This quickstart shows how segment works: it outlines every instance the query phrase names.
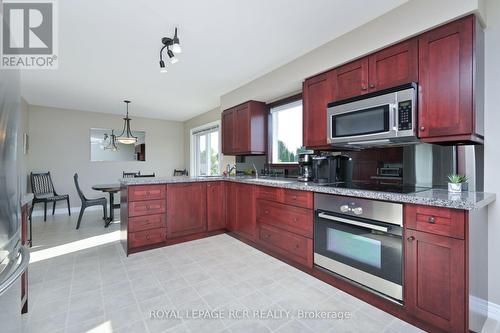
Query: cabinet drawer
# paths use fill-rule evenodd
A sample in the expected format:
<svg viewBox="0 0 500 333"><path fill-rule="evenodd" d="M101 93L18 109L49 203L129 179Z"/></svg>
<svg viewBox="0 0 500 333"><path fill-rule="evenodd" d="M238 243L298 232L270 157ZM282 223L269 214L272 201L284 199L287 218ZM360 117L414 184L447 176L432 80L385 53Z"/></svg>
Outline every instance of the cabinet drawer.
<svg viewBox="0 0 500 333"><path fill-rule="evenodd" d="M166 218L166 214L158 214L156 215L149 215L137 217L129 218L128 223L128 231L133 232L157 228L161 228L166 226L165 222Z"/></svg>
<svg viewBox="0 0 500 333"><path fill-rule="evenodd" d="M129 201L136 201L151 200L164 199L166 196L166 185L142 185L138 186L129 186Z"/></svg>
<svg viewBox="0 0 500 333"><path fill-rule="evenodd" d="M284 192L284 198L283 202L287 204L311 209L313 208L313 196L312 192L311 192L296 190L285 189Z"/></svg>
<svg viewBox="0 0 500 333"><path fill-rule="evenodd" d="M405 225L407 228L426 232L446 236L462 239L465 237L465 211L461 210L415 205L405 205Z"/></svg>
<svg viewBox="0 0 500 333"><path fill-rule="evenodd" d="M166 200L161 200L141 201L133 202L129 202L129 217L158 214L165 213L166 209Z"/></svg>
<svg viewBox="0 0 500 333"><path fill-rule="evenodd" d="M282 201L281 199L283 195L283 191L282 189L268 186L258 186L257 189L257 199L264 199L272 201Z"/></svg>
<svg viewBox="0 0 500 333"><path fill-rule="evenodd" d="M152 229L144 231L132 232L128 234L129 248L134 248L161 243L165 241L166 237L166 228L155 228L157 229Z"/></svg>
<svg viewBox="0 0 500 333"><path fill-rule="evenodd" d="M312 255L313 251L312 246L312 239L297 235L269 225L261 224L259 238L261 244L289 259L297 262L308 267L312 267Z"/></svg>
<svg viewBox="0 0 500 333"><path fill-rule="evenodd" d="M260 199L257 202L257 221L260 223L266 223L306 237L312 238L313 234L313 215L312 210L282 204Z"/></svg>

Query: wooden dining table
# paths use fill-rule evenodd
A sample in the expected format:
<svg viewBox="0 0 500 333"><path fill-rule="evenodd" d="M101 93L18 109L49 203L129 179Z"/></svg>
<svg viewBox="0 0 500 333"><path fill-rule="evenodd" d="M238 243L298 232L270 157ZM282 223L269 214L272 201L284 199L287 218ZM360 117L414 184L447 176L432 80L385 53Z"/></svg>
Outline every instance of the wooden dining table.
<svg viewBox="0 0 500 333"><path fill-rule="evenodd" d="M99 184L92 186L92 189L98 191L104 192L109 194L109 216L106 221L105 223L105 227L108 227L110 223L114 220L114 209L120 208L120 204L115 204L114 201L114 194L120 192L121 188L120 184Z"/></svg>

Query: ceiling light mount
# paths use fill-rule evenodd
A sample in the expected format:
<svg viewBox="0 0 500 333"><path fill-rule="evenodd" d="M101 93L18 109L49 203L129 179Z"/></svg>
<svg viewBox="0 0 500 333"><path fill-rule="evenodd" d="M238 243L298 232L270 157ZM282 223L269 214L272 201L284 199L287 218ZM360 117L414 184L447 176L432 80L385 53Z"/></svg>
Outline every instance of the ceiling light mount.
<svg viewBox="0 0 500 333"><path fill-rule="evenodd" d="M159 60L160 68L160 72L165 73L167 72L163 58L163 51L166 47L167 51L167 54L170 60L170 63L173 64L177 63L180 60L174 55L182 52L177 32L177 28L175 28L174 38L164 37L161 40L163 46L160 51L160 62Z"/></svg>

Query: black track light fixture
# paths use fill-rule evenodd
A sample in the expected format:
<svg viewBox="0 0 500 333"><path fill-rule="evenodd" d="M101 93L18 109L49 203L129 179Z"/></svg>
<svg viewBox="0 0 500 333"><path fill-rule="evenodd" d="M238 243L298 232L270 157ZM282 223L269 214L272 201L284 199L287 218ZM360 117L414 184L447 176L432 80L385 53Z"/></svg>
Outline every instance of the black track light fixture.
<svg viewBox="0 0 500 333"><path fill-rule="evenodd" d="M167 54L170 60L170 63L173 64L177 63L179 60L175 55L175 53L180 53L182 52L177 32L177 28L175 28L175 33L173 38L165 37L161 39L163 46L160 51L160 62L159 60L160 68L160 72L165 73L167 72L165 64L163 60L163 50L167 47Z"/></svg>

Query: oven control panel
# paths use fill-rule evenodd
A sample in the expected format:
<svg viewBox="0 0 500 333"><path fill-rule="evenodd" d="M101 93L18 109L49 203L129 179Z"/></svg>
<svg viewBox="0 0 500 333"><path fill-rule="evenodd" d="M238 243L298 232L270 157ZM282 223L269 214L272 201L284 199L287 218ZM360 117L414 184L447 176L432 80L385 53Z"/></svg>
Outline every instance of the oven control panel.
<svg viewBox="0 0 500 333"><path fill-rule="evenodd" d="M410 100L405 100L407 101L402 101L398 103L398 130L411 130L412 128L412 101Z"/></svg>

